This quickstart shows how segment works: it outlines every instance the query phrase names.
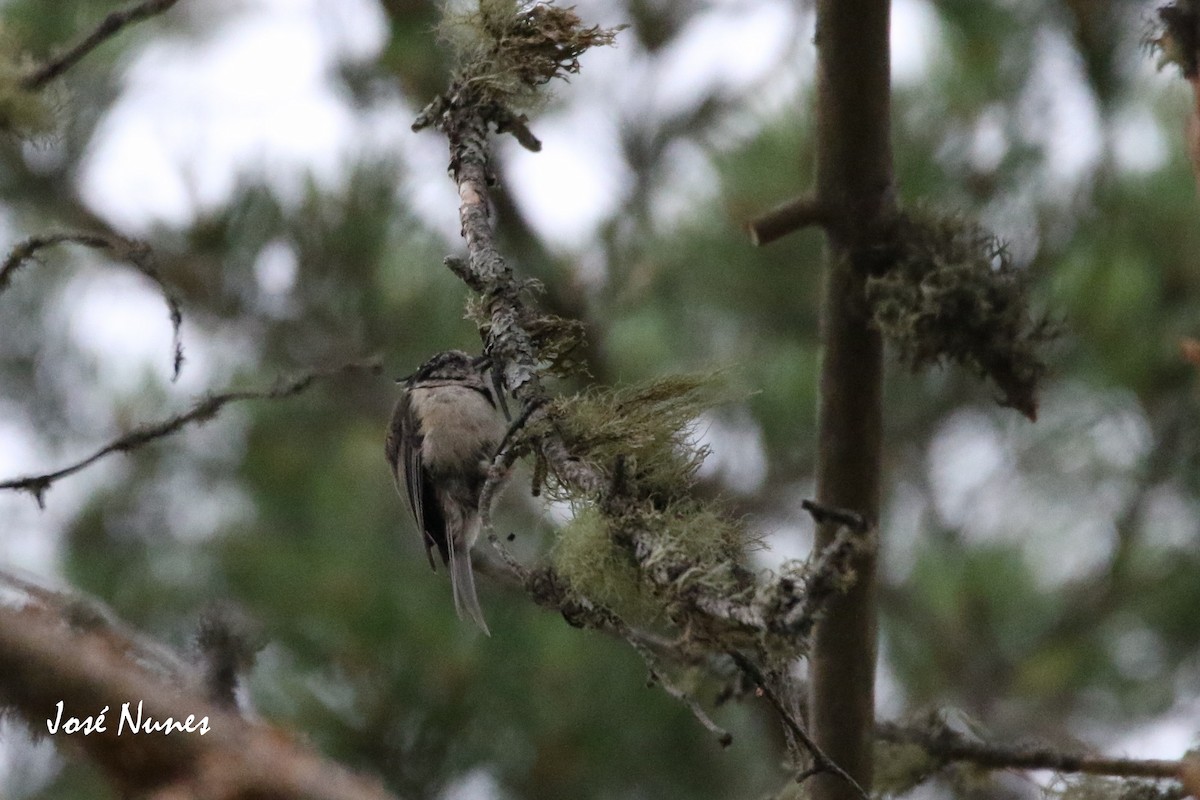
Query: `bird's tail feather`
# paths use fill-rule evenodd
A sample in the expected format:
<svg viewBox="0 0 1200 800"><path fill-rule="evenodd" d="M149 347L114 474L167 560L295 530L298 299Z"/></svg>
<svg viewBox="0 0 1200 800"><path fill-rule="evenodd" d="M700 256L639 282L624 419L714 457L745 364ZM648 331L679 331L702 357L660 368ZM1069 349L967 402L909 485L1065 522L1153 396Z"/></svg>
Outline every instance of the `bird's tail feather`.
<svg viewBox="0 0 1200 800"><path fill-rule="evenodd" d="M482 630L486 635L491 636L476 594L470 549L454 542L452 536L449 551L449 570L455 606L460 619L470 617Z"/></svg>

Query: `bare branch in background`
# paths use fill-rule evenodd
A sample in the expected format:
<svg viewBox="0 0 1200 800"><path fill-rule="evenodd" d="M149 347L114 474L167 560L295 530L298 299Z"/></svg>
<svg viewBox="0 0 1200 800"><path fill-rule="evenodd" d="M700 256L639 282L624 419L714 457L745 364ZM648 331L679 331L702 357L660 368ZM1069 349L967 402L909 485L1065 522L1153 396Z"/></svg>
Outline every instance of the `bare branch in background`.
<svg viewBox="0 0 1200 800"><path fill-rule="evenodd" d="M25 601L53 611L70 627L81 630L100 631L118 650L132 659L141 667L150 671L172 684L187 685L192 667L169 648L151 640L118 619L114 612L100 600L77 593L50 588L7 569L0 569L0 589L5 590L6 599L13 593Z"/></svg>
<svg viewBox="0 0 1200 800"><path fill-rule="evenodd" d="M123 795L226 800L249 797L301 797L328 800L384 800L391 797L378 782L353 773L315 753L292 736L263 724L253 723L210 703L192 688L144 665L158 660L158 648L146 652L142 642L101 621L80 621L73 610L81 600L46 591L21 592L21 579L0 572L0 584L20 592L23 606L0 605L0 702L17 713L34 732L66 740L105 771ZM62 704L61 726L70 717L96 717L104 712L103 730L97 727L86 735L67 726L53 727Z"/></svg>
<svg viewBox="0 0 1200 800"><path fill-rule="evenodd" d="M49 473L12 479L0 483L0 490L24 491L32 494L40 507L44 508L44 495L55 481L78 472L110 454L131 451L158 439L174 434L191 424L202 424L214 418L226 404L250 400L276 400L292 397L308 389L314 382L337 377L353 372L366 371L377 375L383 367L376 361L350 363L333 369L313 371L296 378L279 382L270 390L236 391L205 397L186 412L158 422L139 427L101 448L88 457L69 466Z"/></svg>
<svg viewBox="0 0 1200 800"><path fill-rule="evenodd" d="M107 250L114 259L129 264L157 285L167 305L173 332L172 350L173 354L172 381L178 378L184 360L181 335L182 317L181 305L177 296L162 277L152 250L145 242L113 235L92 233L53 233L30 237L14 247L0 267L0 294L10 286L13 275L42 249L60 244L71 243L95 249Z"/></svg>
<svg viewBox="0 0 1200 800"><path fill-rule="evenodd" d="M923 726L882 723L877 726L877 738L890 743L916 744L932 756L944 762L962 762L988 769L1050 770L1062 774L1087 774L1127 778L1180 779L1183 762L1176 760L1145 760L1108 757L1090 754L1073 753L1042 746L1002 746L977 741L953 730L943 722Z"/></svg>
<svg viewBox="0 0 1200 800"><path fill-rule="evenodd" d="M147 19L167 11L176 4L179 0L144 0L136 5L110 13L89 33L62 53L37 67L21 79L20 86L27 91L37 91L70 69L92 51L116 35L127 26Z"/></svg>

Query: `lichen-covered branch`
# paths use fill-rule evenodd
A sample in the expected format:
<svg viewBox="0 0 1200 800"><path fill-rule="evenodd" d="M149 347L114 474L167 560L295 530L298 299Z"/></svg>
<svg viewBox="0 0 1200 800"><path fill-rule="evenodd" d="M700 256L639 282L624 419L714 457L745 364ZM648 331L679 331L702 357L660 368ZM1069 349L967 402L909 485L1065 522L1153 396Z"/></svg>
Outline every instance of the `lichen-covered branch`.
<svg viewBox="0 0 1200 800"><path fill-rule="evenodd" d="M20 80L20 87L27 91L37 91L66 72L89 53L116 35L127 26L145 20L169 10L179 0L144 0L134 5L109 13L94 29L60 54L33 69Z"/></svg>
<svg viewBox="0 0 1200 800"><path fill-rule="evenodd" d="M292 379L280 382L270 389L236 391L208 396L198 401L187 411L163 420L138 427L100 448L86 458L52 472L0 481L0 490L28 491L33 496L40 507L44 507L45 494L55 481L76 473L105 457L112 454L132 451L149 443L176 433L189 425L202 424L211 420L228 404L250 400L276 400L292 397L306 390L315 382L357 371L380 372L382 367L377 361L349 363L334 369L313 371Z"/></svg>
<svg viewBox="0 0 1200 800"><path fill-rule="evenodd" d="M480 326L485 351L517 402L538 410L498 456L482 498L488 503L516 456L531 453L539 466L534 473L557 497L578 503L579 513L559 544L596 532L600 547L621 553L610 560L617 569L632 569L638 586L651 593L659 613L695 645L721 653L737 651L762 659L803 654L810 631L832 594L805 592L810 583L828 588L853 584L850 561L860 561L873 540L861 534L839 538L821 551L818 572L761 578L741 563L741 530L717 511L703 507L688 495L702 454L691 445L686 433L697 412L695 397L712 388L711 382L669 378L627 391L550 401L541 381L542 374L570 371L572 343L578 341L578 325L541 313L530 300L533 285L517 278L499 251L490 211L494 179L488 135L493 129L533 141L518 107L544 82L578 69L577 57L589 46L610 43L615 32L584 27L574 12L540 3L530 5L498 0L481 4L479 14L456 22L466 27L472 46L464 50L450 88L424 108L413 129L434 127L448 138L451 175L457 187L466 258L447 257L445 265L479 296L470 313ZM575 570L566 575L559 565L526 568L506 552L498 537L488 531L506 569L539 604L559 610L570 623L626 634L619 594L594 596ZM585 552L575 563L594 564L598 554Z"/></svg>
<svg viewBox="0 0 1200 800"><path fill-rule="evenodd" d="M315 753L292 736L260 723L253 723L213 704L174 676L147 665L161 662L157 647L147 652L141 640L126 635L102 616L79 616L79 606L101 608L76 599L59 604L55 593L31 591L14 598L6 592L6 603L0 606L0 704L19 715L34 732L68 744L96 763L113 781L122 796L149 795L216 800L252 797L300 797L330 800L384 800L390 796L377 781L357 775ZM86 735L66 724L70 717L97 719L103 713L101 724ZM0 576L9 591L21 583Z"/></svg>
<svg viewBox="0 0 1200 800"><path fill-rule="evenodd" d="M573 10L542 3L526 4L502 0L481 3L477 13L449 19L444 31L457 48L460 65L447 92L431 101L413 124L414 131L433 126L446 135L450 148L450 169L460 197L460 219L468 253L468 262L448 261L448 266L485 299L480 315L485 333L485 352L502 365L509 388L517 399L525 402L542 396L538 372L567 360L569 352L551 353L545 346L563 338L564 329L572 324L535 311L521 296L533 286L516 278L498 250L490 217L489 188L495 180L490 169L489 129L510 133L529 147L535 140L520 109L533 103L538 88L552 79L578 72L580 55L591 47L611 44L618 30L585 27Z"/></svg>

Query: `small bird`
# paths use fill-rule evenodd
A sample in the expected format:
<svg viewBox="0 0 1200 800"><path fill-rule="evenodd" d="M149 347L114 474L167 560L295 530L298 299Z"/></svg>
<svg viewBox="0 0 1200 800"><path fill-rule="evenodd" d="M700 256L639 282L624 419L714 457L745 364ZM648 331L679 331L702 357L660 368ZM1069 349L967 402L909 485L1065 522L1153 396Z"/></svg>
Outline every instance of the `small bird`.
<svg viewBox="0 0 1200 800"><path fill-rule="evenodd" d="M386 454L398 491L406 497L425 544L430 565L436 570L433 554L434 547L449 570L456 610L460 619L467 615L490 635L476 595L470 551L480 532L479 502L490 464L507 428L498 408L498 387L484 377L491 360L486 357L475 358L462 351L452 350L434 355L413 374L396 380L404 389L394 409L386 439Z"/></svg>

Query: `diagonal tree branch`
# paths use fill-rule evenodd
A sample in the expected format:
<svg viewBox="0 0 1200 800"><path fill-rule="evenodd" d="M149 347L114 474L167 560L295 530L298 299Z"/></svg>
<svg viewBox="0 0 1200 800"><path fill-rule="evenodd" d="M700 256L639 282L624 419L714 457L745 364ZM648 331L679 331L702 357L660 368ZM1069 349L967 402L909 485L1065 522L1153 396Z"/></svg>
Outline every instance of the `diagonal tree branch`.
<svg viewBox="0 0 1200 800"><path fill-rule="evenodd" d="M68 607L55 602L55 593L24 593L22 606L0 605L0 702L20 715L32 730L77 748L109 774L122 795L223 800L252 797L301 797L325 800L385 800L391 797L377 781L359 776L324 758L279 729L246 720L207 701L202 695L145 664L157 658L157 651L146 652L142 641L120 633L120 629L96 620L82 620ZM62 724L70 718L98 717L103 714L103 729L71 733ZM142 728L151 720L160 725L170 719L172 730ZM53 728L61 703L60 727ZM15 585L0 573L0 582Z"/></svg>
<svg viewBox="0 0 1200 800"><path fill-rule="evenodd" d="M739 652L731 651L730 655L739 668L754 683L776 712L792 737L802 745L812 759L812 767L799 774L796 779L798 783L818 774L827 773L841 780L863 800L869 800L869 795L858 782L827 755L795 718L795 714L782 699L771 683L751 661Z"/></svg>
<svg viewBox="0 0 1200 800"><path fill-rule="evenodd" d="M9 286L15 273L30 260L34 260L40 250L60 244L71 243L95 249L107 250L115 259L129 264L157 285L167 305L173 331L173 364L172 381L178 378L184 360L181 335L182 317L181 305L178 297L162 277L152 250L145 242L109 234L89 233L51 233L31 237L16 245L0 266L0 293L4 292Z"/></svg>
<svg viewBox="0 0 1200 800"><path fill-rule="evenodd" d="M306 390L316 381L337 377L351 372L362 371L378 374L382 366L376 361L350 363L333 369L309 372L299 377L277 383L273 388L265 390L235 391L206 397L198 401L188 411L161 421L138 427L99 449L89 456L71 465L49 473L10 479L0 483L0 490L24 491L32 494L40 507L44 509L44 495L55 481L76 473L105 457L115 453L132 451L158 439L169 436L192 424L202 424L214 418L226 404L251 400L276 400L292 397Z"/></svg>
<svg viewBox="0 0 1200 800"><path fill-rule="evenodd" d="M127 26L145 20L169 10L179 0L143 0L135 5L110 13L90 32L62 53L37 67L21 79L20 86L27 91L36 91L66 72L93 50L116 35Z"/></svg>

